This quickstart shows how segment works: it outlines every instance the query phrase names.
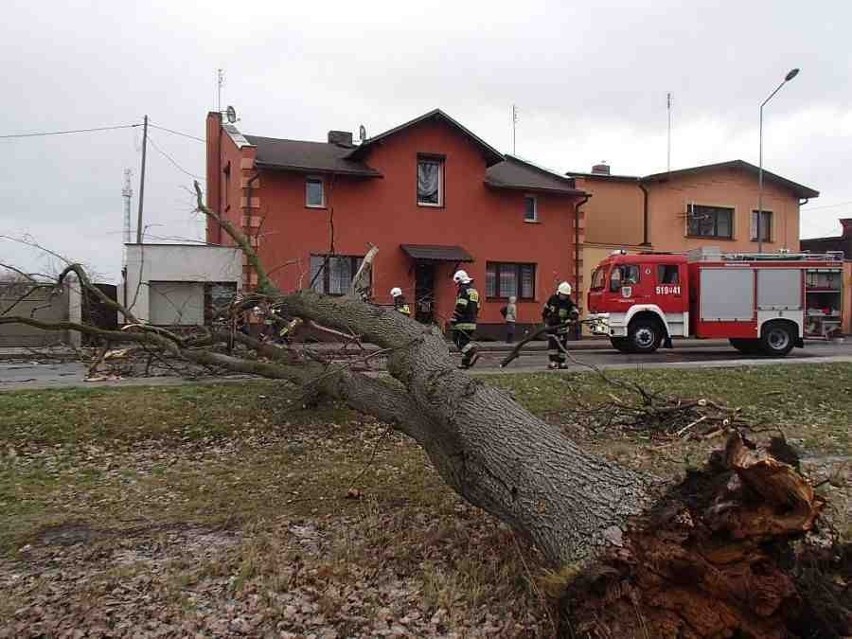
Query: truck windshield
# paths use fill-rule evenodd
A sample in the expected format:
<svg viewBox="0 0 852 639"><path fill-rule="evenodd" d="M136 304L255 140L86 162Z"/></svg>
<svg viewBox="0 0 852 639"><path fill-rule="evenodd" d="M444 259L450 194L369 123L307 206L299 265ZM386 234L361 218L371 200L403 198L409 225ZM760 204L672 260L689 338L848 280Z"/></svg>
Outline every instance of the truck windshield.
<svg viewBox="0 0 852 639"><path fill-rule="evenodd" d="M639 280L639 267L635 265L620 265L613 268L610 278L610 290L616 293L621 287L638 284Z"/></svg>
<svg viewBox="0 0 852 639"><path fill-rule="evenodd" d="M604 267L599 267L593 272L591 280L590 290L602 290L605 286L605 272L606 272Z"/></svg>

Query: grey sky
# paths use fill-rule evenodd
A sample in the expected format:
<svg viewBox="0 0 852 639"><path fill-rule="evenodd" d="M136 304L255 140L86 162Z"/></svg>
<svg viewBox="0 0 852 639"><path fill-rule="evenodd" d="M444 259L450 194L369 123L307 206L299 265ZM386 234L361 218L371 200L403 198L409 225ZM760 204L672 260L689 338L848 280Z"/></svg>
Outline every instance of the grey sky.
<svg viewBox="0 0 852 639"><path fill-rule="evenodd" d="M829 0L809 5L795 1L661 0L507 3L434 0L430 2L208 2L202 4L155 0L135 2L40 2L5 0L0 35L3 111L0 135L138 123L146 112L155 124L203 137L205 112L215 106L215 68L227 71L222 103L236 105L244 133L321 141L329 128L355 130L364 123L370 136L438 106L501 150L511 151L511 103L519 105L517 154L556 170L588 170L592 163L606 159L617 173L646 174L666 169L666 91L674 93L672 168L739 158L758 162L758 106L793 66L803 71L765 107L765 167L821 191L821 197L802 209L802 237L839 233L837 218L852 215L852 83L852 52L844 26L852 21L852 2ZM141 134L140 128L63 136L0 141L0 235L31 235L42 244L89 264L107 281L116 281L121 263L123 169L134 169L133 215L135 219ZM146 239L202 237L202 224L192 212L191 179L150 147L145 204ZM151 140L191 174L204 174L204 145L152 128ZM0 239L0 259L39 269L47 265L29 249Z"/></svg>

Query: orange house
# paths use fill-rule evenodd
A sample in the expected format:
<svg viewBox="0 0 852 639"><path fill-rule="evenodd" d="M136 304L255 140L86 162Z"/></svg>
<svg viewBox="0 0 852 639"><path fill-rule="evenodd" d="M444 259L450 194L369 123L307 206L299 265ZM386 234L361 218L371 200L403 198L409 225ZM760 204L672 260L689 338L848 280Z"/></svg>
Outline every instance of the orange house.
<svg viewBox="0 0 852 639"><path fill-rule="evenodd" d="M635 251L650 250L680 253L703 246L718 246L722 251L750 253L758 252L758 167L740 160L676 170L641 177L612 174L607 164L595 165L590 173L569 172L577 187L592 195L585 208L587 219L583 266L584 276L588 279L594 266L615 249ZM783 249L799 252L799 206L809 199L820 196L817 191L770 172L764 170L761 227L763 252L775 252Z"/></svg>
<svg viewBox="0 0 852 639"><path fill-rule="evenodd" d="M580 289L585 194L571 179L501 153L438 109L356 144L350 132L330 131L326 143L243 135L232 125L222 123L220 113L207 115L207 205L247 233L276 284L285 291L311 287L331 295L344 293L370 244L380 248L373 265L373 302L391 305L390 288L401 287L418 320L444 325L451 315L456 293L451 277L456 268L467 269L484 300L480 314L480 335L502 335L501 308L512 294L518 298L519 326L538 321L541 306L560 280L567 280ZM207 242L228 245L230 240L216 223L208 222ZM256 274L246 265L243 279L249 287L256 284Z"/></svg>

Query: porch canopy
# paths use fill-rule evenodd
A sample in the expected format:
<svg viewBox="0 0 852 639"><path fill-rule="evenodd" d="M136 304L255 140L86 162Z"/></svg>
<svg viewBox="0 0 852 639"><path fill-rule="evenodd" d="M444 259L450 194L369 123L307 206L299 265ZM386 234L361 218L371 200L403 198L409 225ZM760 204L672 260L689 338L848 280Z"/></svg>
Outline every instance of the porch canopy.
<svg viewBox="0 0 852 639"><path fill-rule="evenodd" d="M415 261L424 262L450 262L457 263L474 261L473 256L466 251L463 247L448 245L401 244L400 247L405 253Z"/></svg>

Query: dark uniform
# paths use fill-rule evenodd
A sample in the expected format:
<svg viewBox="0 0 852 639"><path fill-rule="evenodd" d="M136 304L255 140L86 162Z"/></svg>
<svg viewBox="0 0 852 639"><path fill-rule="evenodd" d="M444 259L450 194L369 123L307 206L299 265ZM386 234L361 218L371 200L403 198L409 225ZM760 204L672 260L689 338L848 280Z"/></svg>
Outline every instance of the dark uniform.
<svg viewBox="0 0 852 639"><path fill-rule="evenodd" d="M411 310L409 305L405 299L403 295L399 295L393 298L394 304L394 309L402 314L411 317Z"/></svg>
<svg viewBox="0 0 852 639"><path fill-rule="evenodd" d="M579 318L579 311L570 296L562 297L558 294L554 294L547 301L542 312L542 319L548 327L558 327L548 332L548 348L549 362L561 366L565 365L567 344L569 335L569 326L565 323Z"/></svg>
<svg viewBox="0 0 852 639"><path fill-rule="evenodd" d="M474 364L477 358L476 347L471 342L475 330L479 306L479 292L470 284L458 284L458 291L455 309L451 321L453 342L462 354L461 368L468 368Z"/></svg>

